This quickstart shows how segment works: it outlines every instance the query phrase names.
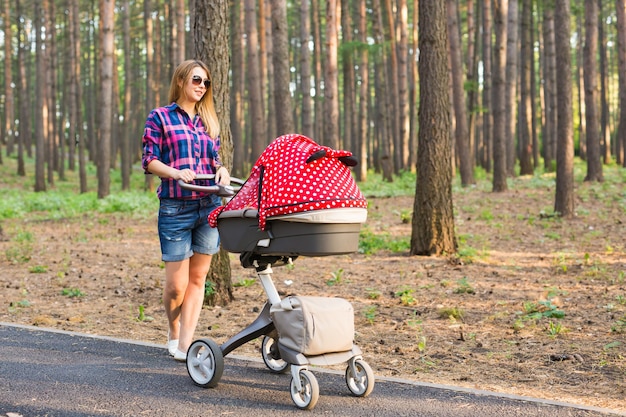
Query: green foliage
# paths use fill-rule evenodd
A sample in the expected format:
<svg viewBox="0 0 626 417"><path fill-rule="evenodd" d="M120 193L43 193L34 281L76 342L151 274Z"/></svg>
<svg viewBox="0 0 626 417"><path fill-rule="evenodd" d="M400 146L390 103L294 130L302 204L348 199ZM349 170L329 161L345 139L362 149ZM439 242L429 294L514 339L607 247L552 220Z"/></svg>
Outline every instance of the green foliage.
<svg viewBox="0 0 626 417"><path fill-rule="evenodd" d="M544 318L561 318L565 317L565 311L559 310L557 306L553 305L550 300L544 300L537 302L523 302L524 317L528 319L537 320Z"/></svg>
<svg viewBox="0 0 626 417"><path fill-rule="evenodd" d="M30 273L43 273L47 272L48 268L46 266L40 265L36 265L29 268L29 270Z"/></svg>
<svg viewBox="0 0 626 417"><path fill-rule="evenodd" d="M256 281L256 279L252 278L248 278L246 279L242 279L237 282L233 283L233 286L236 287L249 287L253 285Z"/></svg>
<svg viewBox="0 0 626 417"><path fill-rule="evenodd" d="M369 324L373 325L376 317L377 315L377 310L376 306L369 306L365 311L364 313L365 317Z"/></svg>
<svg viewBox="0 0 626 417"><path fill-rule="evenodd" d="M611 332L616 333L626 333L626 313L622 318L618 319L615 323L612 324L611 328Z"/></svg>
<svg viewBox="0 0 626 417"><path fill-rule="evenodd" d="M465 314L465 313L461 308L455 307L446 307L439 310L439 316L442 318L446 318L451 320L452 321L462 321Z"/></svg>
<svg viewBox="0 0 626 417"><path fill-rule="evenodd" d="M327 279L326 281L326 285L330 286L337 285L341 284L343 280L343 268L340 268L334 272L330 272L331 278Z"/></svg>
<svg viewBox="0 0 626 417"><path fill-rule="evenodd" d="M454 293L459 294L474 294L475 292L474 288L472 286L468 281L467 277L464 277L457 281L457 283L458 287L454 290Z"/></svg>
<svg viewBox="0 0 626 417"><path fill-rule="evenodd" d="M417 301L415 299L413 296L414 291L412 288L408 287L403 287L401 290L396 292L395 296L400 298L401 304L407 306L413 304Z"/></svg>
<svg viewBox="0 0 626 417"><path fill-rule="evenodd" d="M388 250L394 253L405 252L410 249L410 238L408 237L397 239L392 239L388 233L373 233L368 227L363 227L360 232L359 243L359 252L368 255L376 253L383 250Z"/></svg>
<svg viewBox="0 0 626 417"><path fill-rule="evenodd" d="M85 296L85 295L80 289L76 288L65 288L61 291L61 295L66 296L70 298L74 298L81 297Z"/></svg>
<svg viewBox="0 0 626 417"><path fill-rule="evenodd" d="M207 280L205 282L205 299L213 296L216 294L215 285L216 284L211 281Z"/></svg>

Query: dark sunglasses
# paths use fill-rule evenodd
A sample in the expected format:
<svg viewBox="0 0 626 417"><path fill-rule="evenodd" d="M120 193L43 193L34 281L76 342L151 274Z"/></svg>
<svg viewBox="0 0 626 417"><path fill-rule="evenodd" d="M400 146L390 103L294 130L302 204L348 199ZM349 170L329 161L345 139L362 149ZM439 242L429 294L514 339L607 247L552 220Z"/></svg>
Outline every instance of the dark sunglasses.
<svg viewBox="0 0 626 417"><path fill-rule="evenodd" d="M207 79L209 78L203 80L202 77L198 76L199 75L195 75L191 77L192 84L198 86L202 83L203 83L205 88L207 89L210 87L211 83L210 79Z"/></svg>

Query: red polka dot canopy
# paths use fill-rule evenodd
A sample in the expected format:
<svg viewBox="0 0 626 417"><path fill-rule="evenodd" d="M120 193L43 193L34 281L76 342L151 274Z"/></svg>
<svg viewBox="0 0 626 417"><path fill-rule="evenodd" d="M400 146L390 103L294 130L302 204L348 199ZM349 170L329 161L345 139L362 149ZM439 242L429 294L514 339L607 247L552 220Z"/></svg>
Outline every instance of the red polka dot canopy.
<svg viewBox="0 0 626 417"><path fill-rule="evenodd" d="M298 134L291 134L278 137L266 148L256 162L249 177L235 196L224 206L219 207L209 215L209 222L212 227L216 227L218 217L223 211L253 209L258 210L259 228L264 231L267 218L310 211L343 208L367 208L367 202L353 179L349 167L356 164L350 151L336 150L318 144L309 138Z"/></svg>

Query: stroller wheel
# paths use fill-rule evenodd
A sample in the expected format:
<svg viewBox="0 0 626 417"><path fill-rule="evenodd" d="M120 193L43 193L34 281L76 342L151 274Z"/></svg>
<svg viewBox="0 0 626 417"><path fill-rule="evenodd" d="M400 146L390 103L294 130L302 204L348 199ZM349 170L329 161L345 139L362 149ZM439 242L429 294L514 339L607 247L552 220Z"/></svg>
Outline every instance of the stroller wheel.
<svg viewBox="0 0 626 417"><path fill-rule="evenodd" d="M298 390L296 382L292 377L290 387L291 397L295 405L299 408L305 410L310 410L314 408L319 398L319 385L316 378L313 373L307 370L301 370L299 374L301 389Z"/></svg>
<svg viewBox="0 0 626 417"><path fill-rule="evenodd" d="M277 342L275 338L266 335L263 339L261 348L262 358L265 364L270 371L278 374L285 373L289 366L289 363L281 359L280 354L278 350Z"/></svg>
<svg viewBox="0 0 626 417"><path fill-rule="evenodd" d="M187 356L186 365L188 373L196 385L206 388L211 388L217 385L223 373L224 365L224 360L222 352L219 346L213 341L209 339L200 339L193 342L189 348Z"/></svg>
<svg viewBox="0 0 626 417"><path fill-rule="evenodd" d="M345 373L346 383L350 391L356 396L361 397L365 397L371 393L374 387L375 381L374 373L369 365L365 361L358 359L353 362L355 363L350 363L347 368Z"/></svg>

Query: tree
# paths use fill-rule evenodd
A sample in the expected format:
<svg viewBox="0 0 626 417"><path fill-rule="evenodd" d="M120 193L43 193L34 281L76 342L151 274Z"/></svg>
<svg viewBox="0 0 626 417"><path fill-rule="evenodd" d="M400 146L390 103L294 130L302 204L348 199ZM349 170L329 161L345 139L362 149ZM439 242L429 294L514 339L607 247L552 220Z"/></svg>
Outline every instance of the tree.
<svg viewBox="0 0 626 417"><path fill-rule="evenodd" d="M277 135L282 135L290 133L295 133L295 127L293 115L290 88L289 38L288 34L287 15L287 7L286 0L271 0L271 7L272 30L273 52L273 65L274 75L275 97L274 103L275 109Z"/></svg>
<svg viewBox="0 0 626 417"><path fill-rule="evenodd" d="M35 132L36 142L35 161L36 165L35 170L35 180L34 191L39 192L46 190L45 179L45 135L44 131L45 123L44 121L47 115L47 109L44 91L45 70L43 56L44 51L41 33L45 21L44 12L47 1L35 2L35 14L36 56L36 71L37 75L36 80L37 91L43 93L36 95L35 112Z"/></svg>
<svg viewBox="0 0 626 417"><path fill-rule="evenodd" d="M447 0L447 15L449 46L451 67L452 91L455 125L455 147L460 167L461 181L463 186L467 186L475 183L473 171L473 165L470 154L467 110L465 96L464 74L463 70L461 44L457 17L458 13L457 0Z"/></svg>
<svg viewBox="0 0 626 417"><path fill-rule="evenodd" d="M508 176L515 176L514 170L516 155L515 145L516 139L517 104L518 68L519 61L518 56L518 34L519 30L518 25L519 5L518 0L495 0L495 4L501 4L498 8L494 3L494 14L498 14L500 9L504 14L502 17L502 24L505 26L498 29L498 23L497 16L493 16L496 27L496 49L500 48L500 41L506 46L503 50L504 57L502 57L506 70L505 84L506 110L506 116L504 120L505 128L503 137L505 157L504 164L504 168ZM494 176L496 174L495 159L499 157L495 148L498 144L494 142ZM494 141L499 140L496 133L494 131ZM499 94L495 89L495 79L494 82L494 94ZM504 32L499 34L500 29ZM500 34L501 41L498 40ZM494 65L499 65L496 61Z"/></svg>
<svg viewBox="0 0 626 417"><path fill-rule="evenodd" d="M598 109L599 97L599 92L597 83L598 79L598 73L596 63L596 58L598 50L598 7L597 0L585 0L585 43L583 48L584 70L585 102L586 122L587 170L586 181L602 181L602 165L600 151L600 134Z"/></svg>
<svg viewBox="0 0 626 417"><path fill-rule="evenodd" d="M332 148L339 148L339 97L338 74L338 41L339 7L338 0L327 0L326 11L326 47L324 78L324 103L323 107L324 111L324 144Z"/></svg>
<svg viewBox="0 0 626 417"><path fill-rule="evenodd" d="M210 7L197 7L194 14L195 18L193 23L194 33L195 56L207 64L209 68L215 106L220 124L220 154L223 164L227 167L232 167L233 155L232 140L230 126L230 108L229 73L230 69L229 54L229 43L230 13L228 0L215 0ZM225 305L233 300L230 263L229 253L222 248L220 251L212 257L211 266L207 279L214 284L214 294L208 297L207 302L212 305Z"/></svg>
<svg viewBox="0 0 626 417"><path fill-rule="evenodd" d="M557 71L559 75L557 79L558 116L557 139L557 167L556 182L555 211L561 216L567 218L574 215L574 174L573 170L574 154L573 138L572 93L571 61L570 52L570 0L556 0L555 9L555 43L557 59Z"/></svg>
<svg viewBox="0 0 626 417"><path fill-rule="evenodd" d="M247 40L247 81L249 100L249 106L251 129L251 144L252 160L256 160L262 153L266 145L266 129L262 89L262 81L260 71L260 65L258 35L256 20L255 0L245 0L245 24Z"/></svg>
<svg viewBox="0 0 626 417"><path fill-rule="evenodd" d="M507 73L506 69L507 35L508 0L496 0L493 4L494 8L495 42L492 70L493 76L493 159L494 163L493 176L493 192L503 192L507 190L507 184L506 180L507 172L506 149L506 138L509 133L506 128L507 113L507 104L505 100Z"/></svg>
<svg viewBox="0 0 626 417"><path fill-rule="evenodd" d="M619 90L619 121L616 142L618 144L617 161L626 167L626 159L625 155L626 143L626 0L615 0L617 15L617 36L618 58Z"/></svg>
<svg viewBox="0 0 626 417"><path fill-rule="evenodd" d="M98 198L103 198L109 195L110 191L111 140L113 113L113 65L114 43L114 20L115 0L100 0L101 31L102 39L102 56L100 76L101 76L101 121L98 165Z"/></svg>
<svg viewBox="0 0 626 417"><path fill-rule="evenodd" d="M6 151L9 156L13 151L14 137L14 101L12 71L12 59L13 55L12 48L12 34L11 25L13 21L10 16L10 5L9 0L5 0L4 5L4 38L5 54L4 67L5 99L4 126L2 132L7 140L7 146ZM2 153L0 150L0 164L2 164Z"/></svg>
<svg viewBox="0 0 626 417"><path fill-rule="evenodd" d="M454 218L452 196L451 148L450 139L450 111L446 16L446 4L438 0L422 0L419 4L419 43L421 55L419 63L420 81L420 90L419 121L420 126L416 188L412 221L411 255L439 255L456 253L457 245L454 230Z"/></svg>
<svg viewBox="0 0 626 417"><path fill-rule="evenodd" d="M533 126L532 122L533 116L532 93L532 78L534 74L532 66L533 61L532 57L533 53L532 34L532 0L522 0L521 40L520 77L520 92L519 121L519 145L520 175L532 175L534 170L532 162L532 138Z"/></svg>

